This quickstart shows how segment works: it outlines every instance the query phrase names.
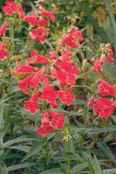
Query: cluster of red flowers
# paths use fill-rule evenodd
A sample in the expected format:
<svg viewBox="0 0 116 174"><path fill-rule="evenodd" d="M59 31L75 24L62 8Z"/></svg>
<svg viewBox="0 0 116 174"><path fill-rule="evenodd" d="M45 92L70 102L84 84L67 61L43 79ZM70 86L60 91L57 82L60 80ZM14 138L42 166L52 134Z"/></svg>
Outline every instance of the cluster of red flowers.
<svg viewBox="0 0 116 174"><path fill-rule="evenodd" d="M82 34L80 30L76 27L72 27L63 38L61 42L62 46L65 48L58 52L54 50L49 51L48 56L39 54L37 50L32 50L30 54L25 63L17 65L15 71L15 75L19 77L18 85L21 91L27 95L28 95L29 99L24 102L24 108L28 111L34 114L38 111L42 111L43 113L41 118L41 122L40 126L37 130L37 134L42 135L40 136L45 136L57 129L62 128L64 124L64 114L51 111L49 110L58 108L60 103L61 103L67 106L73 104L75 98L73 94L72 88L76 83L77 76L79 72L76 66L73 62L72 57L72 53L71 48L78 48L84 39ZM26 15L20 3L16 3L15 1L11 0L7 0L3 8L4 13L9 16L13 16L15 14L22 20L30 26L31 24L31 31L29 31L29 36L34 40L42 44L44 43L48 34L48 30L49 22L55 22L55 16L53 12L45 9L41 3L36 11L31 10L30 14ZM1 27L1 35L7 31L7 27L4 23ZM45 106L46 104L46 109L44 109L44 113L41 109L41 104L43 101ZM6 56L6 52L1 56L2 58Z"/></svg>
<svg viewBox="0 0 116 174"><path fill-rule="evenodd" d="M32 50L25 62L17 65L15 71L15 75L19 78L18 86L21 91L29 97L24 103L24 108L28 111L34 114L39 111L43 112L42 113L40 127L37 128L37 134L42 136L46 136L58 129L62 128L64 124L64 113L60 112L55 112L51 110L57 109L61 103L67 106L72 105L75 99L73 92L73 88L76 84L77 76L78 78L79 71L77 67L73 62L72 57L72 50L80 47L84 39L82 32L76 27L71 27L64 35L59 44L60 49L58 51L54 50L49 50L48 55L42 55L36 50ZM38 9L32 11L27 15L24 11L20 3L16 3L15 0L7 0L3 8L3 12L8 16L14 16L19 18L30 26L31 31L28 33L31 38L41 44L43 44L47 38L49 29L48 27L50 22L54 22L56 18L53 12L45 9L43 4L39 5ZM109 117L114 111L116 106L116 102L112 101L116 96L116 87L101 79L98 86L98 97L91 98L88 102L88 106L99 116L103 118ZM92 69L96 72L101 71L104 64L107 61L111 63L113 62L113 52L111 46L108 43L102 51L102 56L94 61ZM2 60L8 58L8 51L4 43L0 42L0 59ZM0 37L6 34L9 25L8 22L4 22L0 27ZM41 108L44 104L44 110Z"/></svg>
<svg viewBox="0 0 116 174"><path fill-rule="evenodd" d="M98 85L98 97L93 97L90 99L89 100L87 103L88 107L92 109L93 109L93 110L99 117L103 118L107 118L112 115L114 111L116 108L116 102L112 100L116 98L116 86L114 86L110 84L106 81L104 80L100 80L99 84Z"/></svg>
<svg viewBox="0 0 116 174"><path fill-rule="evenodd" d="M7 0L7 1L3 7L3 11L6 15L11 16L15 15L13 14L18 14L19 18L23 19L25 15L25 13L22 7L19 3L14 2L14 0Z"/></svg>
<svg viewBox="0 0 116 174"><path fill-rule="evenodd" d="M78 73L78 70L76 66L73 62L71 58L72 58L71 52L68 50L63 51L59 57L55 51L51 52L50 53L48 57L43 55L38 54L38 52L34 50L33 50L30 55L25 64L21 64L16 67L15 72L16 75L21 78L18 83L18 85L21 91L30 96L30 98L24 102L24 108L28 111L34 113L41 109L38 104L42 102L40 101L45 101L50 106L46 109L58 108L60 102L68 106L72 104L74 100L74 96L72 91L72 87L75 85ZM64 113L60 113L50 112L49 111L44 113L43 112L41 124L40 128L37 129L38 134L43 136L48 134L55 129L60 128L63 126L64 122ZM42 64L41 68L36 67L37 64Z"/></svg>

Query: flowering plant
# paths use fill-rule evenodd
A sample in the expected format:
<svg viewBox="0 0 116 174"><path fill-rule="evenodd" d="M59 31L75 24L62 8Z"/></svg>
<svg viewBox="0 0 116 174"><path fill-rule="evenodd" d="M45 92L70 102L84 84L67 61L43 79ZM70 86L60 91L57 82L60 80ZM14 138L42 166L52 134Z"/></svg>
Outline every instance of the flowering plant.
<svg viewBox="0 0 116 174"><path fill-rule="evenodd" d="M115 78L110 78L107 74L109 71L108 66L110 68L110 72L115 69L115 62L113 49L110 43L100 44L95 53L88 45L86 34L86 30L73 25L68 26L64 31L57 28L57 15L52 8L48 7L46 1L37 1L36 5L31 4L31 8L26 11L23 5L23 3L17 0L7 0L4 4L2 8L3 15L5 16L0 26L0 55L1 73L0 78L4 77L5 72L13 81L13 85L20 94L18 97L19 100L21 94L21 99L20 106L23 111L20 113L31 114L31 120L28 124L34 131L38 139L45 139L57 135L61 138L60 144L69 143L73 138L72 131L74 128L74 135L76 135L76 131L80 128L88 128L91 124L95 127L103 127L112 124L112 119L116 110L116 82ZM85 53L89 50L92 52L93 56L88 58ZM9 91L10 87L6 85L7 90Z"/></svg>

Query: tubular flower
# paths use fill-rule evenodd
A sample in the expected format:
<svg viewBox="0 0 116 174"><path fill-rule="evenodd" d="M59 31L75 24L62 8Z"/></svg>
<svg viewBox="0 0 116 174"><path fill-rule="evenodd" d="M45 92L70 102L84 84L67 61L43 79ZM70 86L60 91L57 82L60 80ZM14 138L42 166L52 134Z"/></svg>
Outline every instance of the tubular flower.
<svg viewBox="0 0 116 174"><path fill-rule="evenodd" d="M25 13L22 7L19 3L15 3L15 2L11 0L7 0L4 6L3 7L3 11L6 15L11 16L13 16L16 12L18 14L19 18L22 18L23 19L25 15Z"/></svg>
<svg viewBox="0 0 116 174"><path fill-rule="evenodd" d="M93 108L93 110L98 116L102 118L106 118L110 117L113 113L115 108L114 106L114 102L107 98L94 98L94 100L89 101L89 105L88 105L92 110Z"/></svg>
<svg viewBox="0 0 116 174"><path fill-rule="evenodd" d="M31 53L31 55L28 59L28 63L31 64L48 64L48 58L42 55L39 55L37 51L35 50L34 49Z"/></svg>
<svg viewBox="0 0 116 174"><path fill-rule="evenodd" d="M30 112L34 113L38 111L39 107L38 106L38 102L40 95L40 93L36 93L33 95L32 96L28 101L27 99L24 103L24 109L25 109Z"/></svg>
<svg viewBox="0 0 116 174"><path fill-rule="evenodd" d="M53 131L57 129L61 129L64 125L64 114L62 113L50 112L46 112L44 113L43 114L41 120L41 124L39 128L37 130L37 134L41 136L46 136L53 132Z"/></svg>
<svg viewBox="0 0 116 174"><path fill-rule="evenodd" d="M5 33L6 35L6 33L8 29L9 24L8 23L6 20L0 27L0 36L3 36Z"/></svg>
<svg viewBox="0 0 116 174"><path fill-rule="evenodd" d="M101 80L98 85L98 94L103 97L111 96L114 97L115 95L115 91L116 89L110 84L106 81L105 80Z"/></svg>
<svg viewBox="0 0 116 174"><path fill-rule="evenodd" d="M31 76L29 76L23 79L19 80L18 85L19 88L23 93L28 94L30 83Z"/></svg>
<svg viewBox="0 0 116 174"><path fill-rule="evenodd" d="M62 103L68 106L72 104L73 104L74 98L74 97L71 91L67 90L67 91L60 90L59 92L59 96L61 100Z"/></svg>
<svg viewBox="0 0 116 174"><path fill-rule="evenodd" d="M30 36L33 40L37 40L36 41L41 43L42 45L44 43L47 36L47 29L43 27L37 27L39 28L32 29L32 31L30 32Z"/></svg>
<svg viewBox="0 0 116 174"><path fill-rule="evenodd" d="M3 60L7 58L8 56L8 52L4 43L0 43L0 60Z"/></svg>
<svg viewBox="0 0 116 174"><path fill-rule="evenodd" d="M78 70L76 66L71 62L67 61L57 61L55 68L52 73L54 77L58 80L61 85L61 86L70 85L75 85L77 76L79 71Z"/></svg>
<svg viewBox="0 0 116 174"><path fill-rule="evenodd" d="M58 98L58 94L57 90L53 89L55 88L49 85L47 86L45 86L43 90L41 95L41 99L45 100L46 101L54 108L58 107L57 106L56 99Z"/></svg>
<svg viewBox="0 0 116 174"><path fill-rule="evenodd" d="M24 21L28 23L30 25L35 26L39 26L44 27L48 25L48 21L42 17L39 17L39 18L34 14L30 14L32 15L28 15L24 17Z"/></svg>
<svg viewBox="0 0 116 174"><path fill-rule="evenodd" d="M20 66L19 64L16 68L15 73L17 75L23 75L32 73L34 70L34 68L30 65L26 64L28 65L22 64Z"/></svg>
<svg viewBox="0 0 116 174"><path fill-rule="evenodd" d="M39 8L40 14L42 17L46 17L48 19L53 22L55 22L56 17L55 16L53 12L45 9L43 6L40 6Z"/></svg>
<svg viewBox="0 0 116 174"><path fill-rule="evenodd" d="M106 56L107 62L108 60L111 64L112 63L114 62L113 53L113 52L111 44L106 44L105 47L107 54L106 52Z"/></svg>
<svg viewBox="0 0 116 174"><path fill-rule="evenodd" d="M103 55L100 57L95 59L94 63L93 64L92 70L96 72L98 72L102 71L103 66L105 61L105 56Z"/></svg>
<svg viewBox="0 0 116 174"><path fill-rule="evenodd" d="M75 27L74 29L74 27L70 29L66 35L64 35L64 37L62 41L62 44L65 45L66 45L71 48L79 48L81 43L82 43L84 39L82 33L79 29Z"/></svg>

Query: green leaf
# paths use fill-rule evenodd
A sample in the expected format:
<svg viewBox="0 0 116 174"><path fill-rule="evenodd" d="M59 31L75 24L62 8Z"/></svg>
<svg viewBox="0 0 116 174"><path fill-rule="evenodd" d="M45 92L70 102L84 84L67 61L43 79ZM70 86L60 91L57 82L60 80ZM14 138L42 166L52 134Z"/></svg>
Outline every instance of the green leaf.
<svg viewBox="0 0 116 174"><path fill-rule="evenodd" d="M7 167L3 164L1 165L0 166L0 174L8 174L8 172Z"/></svg>
<svg viewBox="0 0 116 174"><path fill-rule="evenodd" d="M103 174L116 174L116 168L114 169L105 169L103 170Z"/></svg>
<svg viewBox="0 0 116 174"><path fill-rule="evenodd" d="M27 142L34 141L36 139L32 138L27 138L23 137L20 137L16 138L12 140L10 140L4 143L4 147L8 147L13 145L14 144L18 143Z"/></svg>
<svg viewBox="0 0 116 174"><path fill-rule="evenodd" d="M64 174L61 170L60 168L54 168L52 169L47 170L45 171L39 173L41 174Z"/></svg>
<svg viewBox="0 0 116 174"><path fill-rule="evenodd" d="M105 142L100 142L102 143L98 143L98 147L100 148L103 153L104 151L104 153L106 156L107 157L116 165L116 159L114 155L112 153L110 149Z"/></svg>

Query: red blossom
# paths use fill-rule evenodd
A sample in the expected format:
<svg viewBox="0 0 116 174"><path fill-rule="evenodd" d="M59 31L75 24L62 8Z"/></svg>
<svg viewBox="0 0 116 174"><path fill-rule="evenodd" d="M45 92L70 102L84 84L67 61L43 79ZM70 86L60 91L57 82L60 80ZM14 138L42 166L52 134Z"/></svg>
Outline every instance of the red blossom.
<svg viewBox="0 0 116 174"><path fill-rule="evenodd" d="M65 91L61 90L59 92L59 96L61 100L62 103L68 106L72 104L74 100L74 97L71 91L69 90Z"/></svg>
<svg viewBox="0 0 116 174"><path fill-rule="evenodd" d="M31 29L33 30L29 33L31 38L34 40L36 40L36 41L41 43L42 45L44 43L47 36L47 29L43 27L38 27L40 28Z"/></svg>
<svg viewBox="0 0 116 174"><path fill-rule="evenodd" d="M105 61L105 55L103 55L100 57L95 59L94 63L93 64L93 68L92 66L93 71L98 72L102 71L103 66Z"/></svg>
<svg viewBox="0 0 116 174"><path fill-rule="evenodd" d="M57 90L53 89L55 88L49 85L48 85L46 86L45 86L42 92L41 99L45 100L54 108L58 107L57 106L56 99L58 98L58 94Z"/></svg>
<svg viewBox="0 0 116 174"><path fill-rule="evenodd" d="M11 0L7 0L7 1L3 7L3 11L6 15L11 16L13 16L16 12L18 14L20 18L24 18L25 14L25 13L22 7L19 3L15 3L15 2Z"/></svg>
<svg viewBox="0 0 116 174"><path fill-rule="evenodd" d="M114 61L113 54L113 50L111 44L107 44L106 43L105 48L107 52L106 55L106 59L111 63L115 62Z"/></svg>
<svg viewBox="0 0 116 174"><path fill-rule="evenodd" d="M107 118L113 114L114 110L113 102L109 99L107 98L100 98L96 99L93 105L93 110L99 117L103 118Z"/></svg>
<svg viewBox="0 0 116 174"><path fill-rule="evenodd" d="M7 21L5 21L0 27L0 36L1 36L5 34L7 32L8 28L9 25Z"/></svg>
<svg viewBox="0 0 116 174"><path fill-rule="evenodd" d="M15 70L15 73L18 75L26 74L31 73L34 71L34 68L30 65L21 64L17 66Z"/></svg>
<svg viewBox="0 0 116 174"><path fill-rule="evenodd" d="M52 73L53 76L56 77L56 78L60 83L62 86L67 85L75 85L77 76L79 72L77 68L72 62L66 61L57 61L56 64L55 68Z"/></svg>
<svg viewBox="0 0 116 174"><path fill-rule="evenodd" d="M36 130L38 131L36 131L39 136L46 136L53 132L55 131L53 130L60 129L64 126L64 115L63 113L49 112L44 112L41 119L41 124L39 128Z"/></svg>
<svg viewBox="0 0 116 174"><path fill-rule="evenodd" d="M74 27L70 29L67 34L66 33L62 41L62 44L69 46L71 48L79 48L81 43L82 43L84 39L83 36L82 32L78 29L78 28Z"/></svg>
<svg viewBox="0 0 116 174"><path fill-rule="evenodd" d="M53 12L51 11L46 10L43 6L40 6L39 9L40 14L42 17L46 17L47 18L53 22L54 22L56 18Z"/></svg>
<svg viewBox="0 0 116 174"><path fill-rule="evenodd" d="M0 60L3 60L7 58L8 56L8 52L4 43L0 43Z"/></svg>
<svg viewBox="0 0 116 174"><path fill-rule="evenodd" d="M38 100L40 96L40 93L36 93L33 95L32 96L28 101L27 99L24 103L24 108L28 111L33 113L37 112L39 108L38 105Z"/></svg>
<svg viewBox="0 0 116 174"><path fill-rule="evenodd" d="M31 53L31 55L28 59L28 63L31 64L48 64L48 58L45 56L37 54L39 53L35 50L34 49Z"/></svg>
<svg viewBox="0 0 116 174"><path fill-rule="evenodd" d="M98 85L98 94L103 97L110 96L114 96L115 90L115 88L110 84L106 81L104 80L100 80L99 84Z"/></svg>
<svg viewBox="0 0 116 174"><path fill-rule="evenodd" d="M31 76L29 76L21 80L19 80L18 85L19 88L23 93L28 94L29 87L30 83Z"/></svg>

